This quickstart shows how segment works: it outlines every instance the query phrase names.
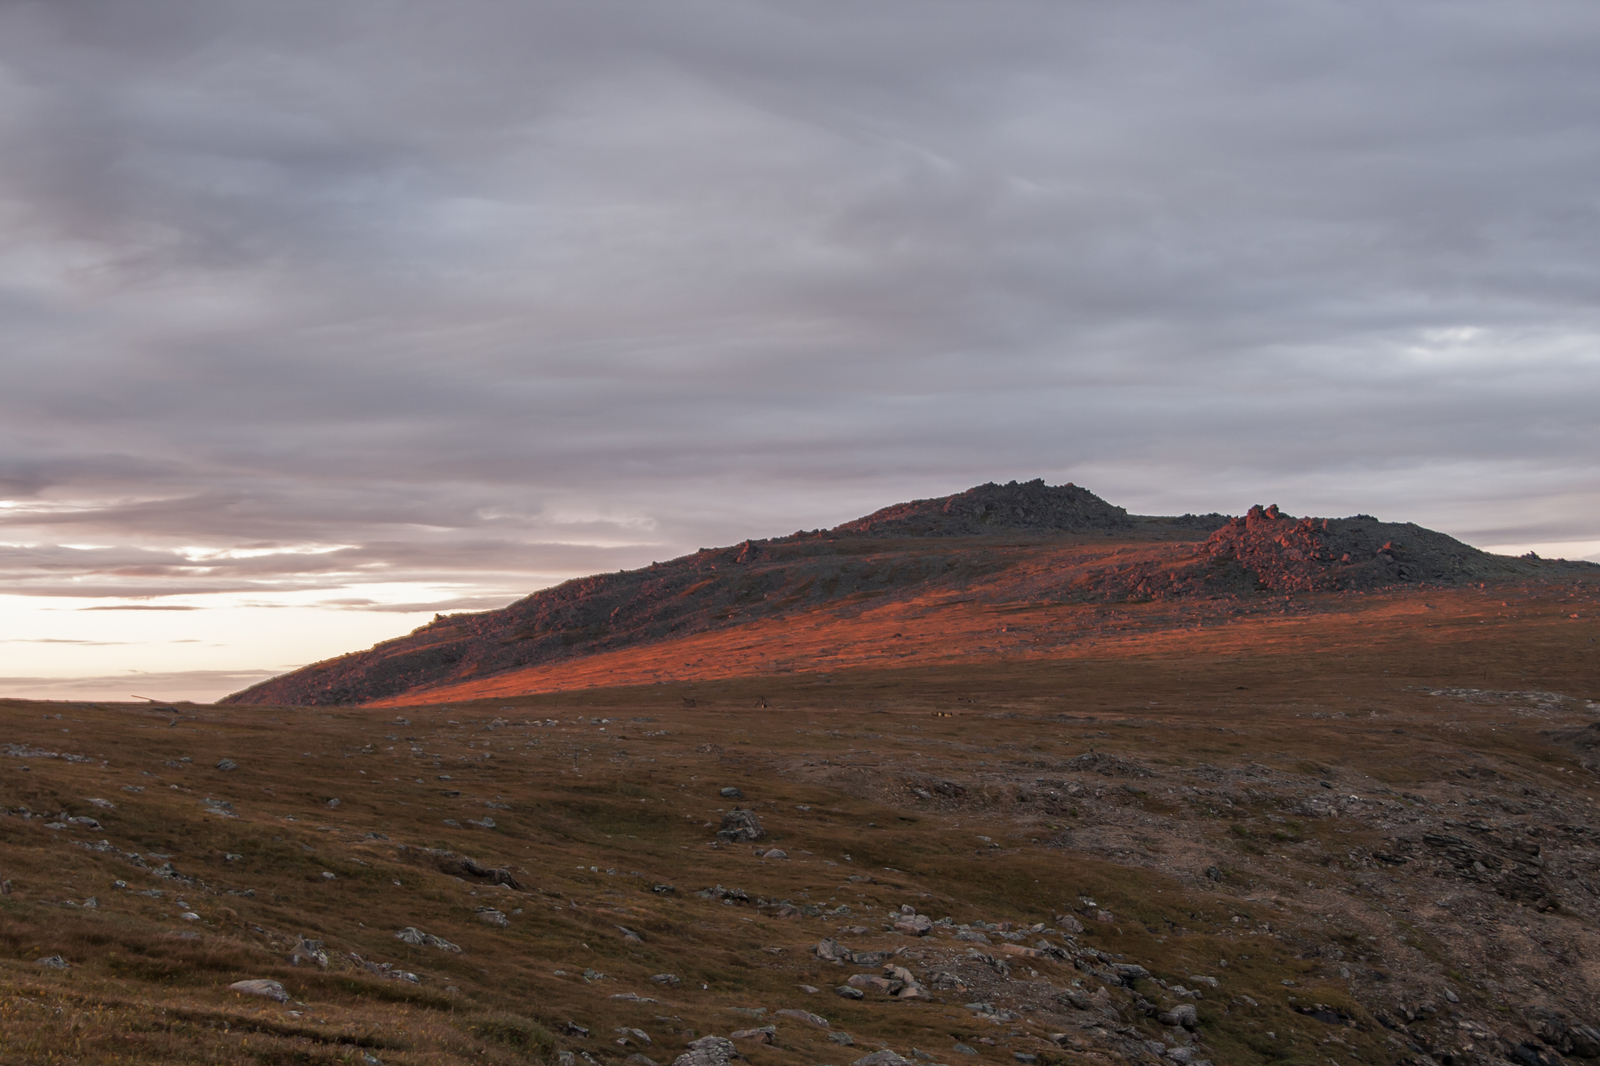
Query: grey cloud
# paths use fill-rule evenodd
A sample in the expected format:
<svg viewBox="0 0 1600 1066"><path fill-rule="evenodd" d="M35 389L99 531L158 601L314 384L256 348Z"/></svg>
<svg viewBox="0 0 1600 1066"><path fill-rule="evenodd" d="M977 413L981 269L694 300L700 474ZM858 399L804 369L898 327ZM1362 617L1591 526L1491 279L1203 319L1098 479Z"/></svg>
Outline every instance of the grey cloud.
<svg viewBox="0 0 1600 1066"><path fill-rule="evenodd" d="M1263 4L817 3L462 3L440 11L372 0L340 5L109 1L0 8L0 201L21 205L0 218L0 498L0 537L40 546L0 560L0 578L19 591L151 596L296 587L359 600L363 582L409 580L469 585L456 602L485 603L578 573L639 565L698 546L834 523L899 499L950 492L989 478L1071 479L1141 511L1238 510L1269 496L1297 513L1383 512L1487 543L1598 538L1600 212L1591 190L1600 162L1600 13L1578 3ZM177 549L349 545L193 566ZM51 543L107 543L104 556L52 554Z"/></svg>

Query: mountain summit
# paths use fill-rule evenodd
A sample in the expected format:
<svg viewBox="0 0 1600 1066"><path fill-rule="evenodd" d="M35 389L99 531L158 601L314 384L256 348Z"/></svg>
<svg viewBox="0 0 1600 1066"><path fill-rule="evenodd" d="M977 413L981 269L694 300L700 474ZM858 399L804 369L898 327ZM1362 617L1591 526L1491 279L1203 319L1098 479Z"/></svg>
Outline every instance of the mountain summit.
<svg viewBox="0 0 1600 1066"><path fill-rule="evenodd" d="M1384 523L1365 515L1339 519L1298 518L1259 505L1245 515L1135 516L1074 485L1052 486L1038 480L978 486L955 495L894 505L836 527L701 551L650 567L571 580L494 611L442 616L406 636L267 680L220 702L317 705L504 696L551 687L749 673L810 671L888 662L903 666L948 656L986 625L971 609L1046 611L1058 650L1103 631L1105 619L1084 609L1114 605L1143 610L1141 625L1182 627L1256 608L1273 597L1512 578L1560 564L1494 556L1417 525ZM1000 654L974 637L969 655Z"/></svg>

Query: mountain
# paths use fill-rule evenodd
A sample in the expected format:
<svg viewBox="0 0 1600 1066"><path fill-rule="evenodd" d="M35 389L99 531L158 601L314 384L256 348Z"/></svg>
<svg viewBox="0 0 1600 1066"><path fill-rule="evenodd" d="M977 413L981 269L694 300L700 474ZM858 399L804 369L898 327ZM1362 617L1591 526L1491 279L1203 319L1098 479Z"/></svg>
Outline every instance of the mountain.
<svg viewBox="0 0 1600 1066"><path fill-rule="evenodd" d="M910 640L948 631L962 604L1009 607L1157 606L1144 617L1178 627L1285 596L1490 581L1530 575L1555 563L1495 556L1414 524L1385 523L1364 515L1338 519L1294 518L1273 507L1253 507L1247 515L1136 516L1075 485L1052 486L1036 481L981 485L955 495L894 505L837 527L701 551L649 567L571 580L494 611L443 616L398 639L284 674L223 699L234 704L329 705L506 695L551 686L553 669L614 663L627 665L634 680L680 676L681 648L714 661L684 661L690 676L774 672L847 665L878 655L882 639ZM803 648L792 657L766 653L803 620L841 648ZM748 636L730 660L726 643L712 647L705 640L721 633ZM882 633L849 623L869 611L885 622ZM1081 637L1093 636L1103 619L1077 613ZM936 641L897 655L902 662L935 653Z"/></svg>

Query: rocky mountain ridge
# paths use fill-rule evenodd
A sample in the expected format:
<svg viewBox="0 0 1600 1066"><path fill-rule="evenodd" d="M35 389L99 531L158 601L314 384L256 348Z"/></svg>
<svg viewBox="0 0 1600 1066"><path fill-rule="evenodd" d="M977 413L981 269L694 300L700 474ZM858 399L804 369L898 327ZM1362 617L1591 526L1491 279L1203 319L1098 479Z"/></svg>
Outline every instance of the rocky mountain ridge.
<svg viewBox="0 0 1600 1066"><path fill-rule="evenodd" d="M1295 519L1271 505L1235 519L1219 514L1172 517L1135 516L1080 487L1034 482L982 485L951 496L896 505L837 527L702 551L650 567L572 580L493 611L439 617L409 635L263 682L221 702L320 705L362 703L469 679L479 679L559 660L877 599L980 591L991 601L1048 599L1065 603L1123 603L1377 588L1414 583L1454 584L1526 576L1551 563L1489 555L1435 531L1358 516L1341 519Z"/></svg>

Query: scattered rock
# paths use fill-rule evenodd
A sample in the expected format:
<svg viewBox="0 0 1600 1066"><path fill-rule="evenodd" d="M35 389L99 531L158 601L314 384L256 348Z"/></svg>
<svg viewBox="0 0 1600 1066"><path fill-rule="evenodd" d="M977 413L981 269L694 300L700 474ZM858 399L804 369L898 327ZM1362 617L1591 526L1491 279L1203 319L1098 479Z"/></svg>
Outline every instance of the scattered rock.
<svg viewBox="0 0 1600 1066"><path fill-rule="evenodd" d="M665 985L669 987L676 988L680 986L681 980L677 975L669 973L662 973L651 976L651 981L655 983Z"/></svg>
<svg viewBox="0 0 1600 1066"><path fill-rule="evenodd" d="M736 1040L749 1040L768 1045L775 1043L775 1027L770 1025L757 1028L738 1030L730 1033L730 1038Z"/></svg>
<svg viewBox="0 0 1600 1066"><path fill-rule="evenodd" d="M850 1034L842 1031L829 1032L827 1039L831 1042L845 1047L854 1046L855 1042Z"/></svg>
<svg viewBox="0 0 1600 1066"><path fill-rule="evenodd" d="M226 772L238 769L238 763L229 758L221 758L215 765L215 769Z"/></svg>
<svg viewBox="0 0 1600 1066"><path fill-rule="evenodd" d="M57 954L47 957L41 958L35 961L36 966L50 969L65 970L69 968L69 964L63 956Z"/></svg>
<svg viewBox="0 0 1600 1066"><path fill-rule="evenodd" d="M288 1002L289 996L283 985L275 980L263 979L248 979L235 982L227 987L240 994L258 996L271 999L280 1003Z"/></svg>
<svg viewBox="0 0 1600 1066"><path fill-rule="evenodd" d="M767 834L752 810L736 808L724 814L717 836L721 840L734 843L747 843L757 841Z"/></svg>
<svg viewBox="0 0 1600 1066"><path fill-rule="evenodd" d="M727 889L719 884L711 888L704 889L696 894L699 898L718 901L731 901L737 903L747 903L751 901L747 892L741 889Z"/></svg>
<svg viewBox="0 0 1600 1066"><path fill-rule="evenodd" d="M331 798L325 802L325 807L329 809L338 809L341 805L341 801L337 798Z"/></svg>
<svg viewBox="0 0 1600 1066"><path fill-rule="evenodd" d="M619 930L625 940L634 943L643 943L643 939L640 934L626 927L619 925L614 926Z"/></svg>
<svg viewBox="0 0 1600 1066"><path fill-rule="evenodd" d="M815 986L812 986L808 984L802 984L797 986L803 991L809 994L818 994L821 990Z"/></svg>
<svg viewBox="0 0 1600 1066"><path fill-rule="evenodd" d="M629 1055L624 1059L624 1063L628 1066L659 1066L656 1062L641 1053L634 1053Z"/></svg>
<svg viewBox="0 0 1600 1066"><path fill-rule="evenodd" d="M780 849L773 848L767 851L761 856L767 860L787 859L788 857L786 853Z"/></svg>
<svg viewBox="0 0 1600 1066"><path fill-rule="evenodd" d="M831 1028L829 1021L821 1016L799 1009L781 1009L774 1012L778 1016L790 1018L820 1029L827 1029Z"/></svg>
<svg viewBox="0 0 1600 1066"><path fill-rule="evenodd" d="M722 798L735 799L740 799L744 798L744 794L738 787L728 786L720 789L719 794Z"/></svg>
<svg viewBox="0 0 1600 1066"><path fill-rule="evenodd" d="M503 928L509 926L509 919L504 913L496 909L487 907L480 907L475 909L475 917L481 922Z"/></svg>
<svg viewBox="0 0 1600 1066"><path fill-rule="evenodd" d="M834 989L835 994L843 998L858 1000L863 999L865 994L859 989L850 985L842 985Z"/></svg>

